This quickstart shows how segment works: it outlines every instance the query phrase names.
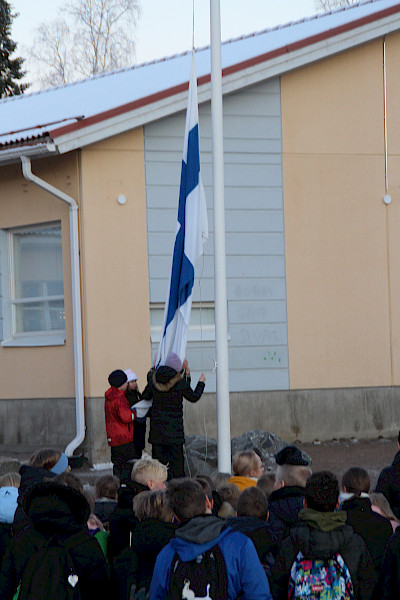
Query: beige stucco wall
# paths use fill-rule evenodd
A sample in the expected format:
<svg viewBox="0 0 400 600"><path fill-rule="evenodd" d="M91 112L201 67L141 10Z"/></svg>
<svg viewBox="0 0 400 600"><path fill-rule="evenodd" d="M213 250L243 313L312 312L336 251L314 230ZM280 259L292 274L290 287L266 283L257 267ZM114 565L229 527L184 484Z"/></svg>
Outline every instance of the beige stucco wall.
<svg viewBox="0 0 400 600"><path fill-rule="evenodd" d="M140 389L144 387L146 374L150 364L150 331L145 182L143 136L142 128L85 148L81 152L81 232L84 299L85 395L92 398L101 397L108 386L107 377L113 369L130 367L138 374ZM116 201L120 194L126 195L126 205L121 205Z"/></svg>
<svg viewBox="0 0 400 600"><path fill-rule="evenodd" d="M400 190L399 160L400 140L394 137L400 126L399 91L399 35L388 37L389 163L393 204L387 209L382 201L385 192L382 54L382 39L282 77L283 166L290 382L290 389L368 386L388 386L399 383L399 351L400 321L397 308L400 300L399 241L398 237ZM393 371L391 367L391 332L393 339ZM388 275L388 248L390 257L391 279Z"/></svg>
<svg viewBox="0 0 400 600"><path fill-rule="evenodd" d="M24 179L20 164L4 166L0 170L0 225L2 229L61 220L63 247L63 266L66 326L66 342L64 346L21 348L0 347L0 378L1 382L0 399L15 398L62 398L74 396L74 374L71 287L69 224L68 206L61 201ZM32 162L32 172L74 198L78 195L77 153L72 153L66 156Z"/></svg>

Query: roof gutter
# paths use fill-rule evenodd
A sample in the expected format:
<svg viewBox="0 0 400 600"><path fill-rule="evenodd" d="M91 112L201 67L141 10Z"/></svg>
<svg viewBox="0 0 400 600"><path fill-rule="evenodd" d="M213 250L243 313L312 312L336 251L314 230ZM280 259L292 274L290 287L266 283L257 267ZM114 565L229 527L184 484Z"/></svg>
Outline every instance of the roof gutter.
<svg viewBox="0 0 400 600"><path fill-rule="evenodd" d="M83 374L82 337L81 310L80 278L79 255L78 220L78 206L75 200L57 188L33 174L31 168L31 159L25 155L21 155L22 169L23 174L26 179L69 205L70 232L71 262L72 296L73 319L74 356L75 378L76 423L76 436L68 445L65 450L66 456L72 456L75 449L83 442L85 435L84 397Z"/></svg>

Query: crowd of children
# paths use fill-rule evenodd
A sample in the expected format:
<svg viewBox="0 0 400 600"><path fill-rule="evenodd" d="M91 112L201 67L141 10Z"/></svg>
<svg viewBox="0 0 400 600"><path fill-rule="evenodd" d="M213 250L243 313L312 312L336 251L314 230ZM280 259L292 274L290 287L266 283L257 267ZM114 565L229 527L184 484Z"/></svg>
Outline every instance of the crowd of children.
<svg viewBox="0 0 400 600"><path fill-rule="evenodd" d="M276 470L264 473L260 456L251 449L234 455L232 473L214 473L212 477L202 476L168 479L168 468L159 461L146 455L133 461L128 478L122 482L112 474L99 477L94 486L84 485L69 469L67 456L53 449L40 449L18 473L10 473L0 478L0 599L9 600L68 598L122 600L203 599L212 600L244 598L258 600L277 600L291 598L395 599L400 595L400 534L397 503L390 504L400 480L392 476L389 487L387 469L383 470L376 487L386 484L384 492L371 492L368 472L361 467L351 467L344 474L340 485L335 475L328 471L314 472L297 447L288 446L276 455Z"/></svg>

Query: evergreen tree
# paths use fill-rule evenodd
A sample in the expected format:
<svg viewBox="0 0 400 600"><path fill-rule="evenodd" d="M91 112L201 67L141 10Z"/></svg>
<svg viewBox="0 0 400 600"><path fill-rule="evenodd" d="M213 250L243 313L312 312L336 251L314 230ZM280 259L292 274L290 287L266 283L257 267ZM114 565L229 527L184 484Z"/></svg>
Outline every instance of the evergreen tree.
<svg viewBox="0 0 400 600"><path fill-rule="evenodd" d="M21 70L23 61L22 57L11 59L10 57L16 49L16 43L10 38L12 21L15 15L11 13L11 5L5 0L0 0L0 98L10 96L22 94L28 86L27 84L20 84L16 82L24 77L25 72Z"/></svg>

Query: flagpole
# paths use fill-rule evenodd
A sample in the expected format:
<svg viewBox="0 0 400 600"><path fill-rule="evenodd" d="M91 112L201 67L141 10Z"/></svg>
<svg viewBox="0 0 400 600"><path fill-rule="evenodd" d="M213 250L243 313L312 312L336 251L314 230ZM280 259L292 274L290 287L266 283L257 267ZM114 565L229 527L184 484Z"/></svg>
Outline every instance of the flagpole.
<svg viewBox="0 0 400 600"><path fill-rule="evenodd" d="M230 417L229 390L228 340L227 315L226 268L225 241L224 183L223 130L221 47L220 0L210 0L210 25L211 77L211 105L213 164L214 234L215 318L216 340L216 358L217 364L216 377L217 423L218 467L219 472L231 472Z"/></svg>

